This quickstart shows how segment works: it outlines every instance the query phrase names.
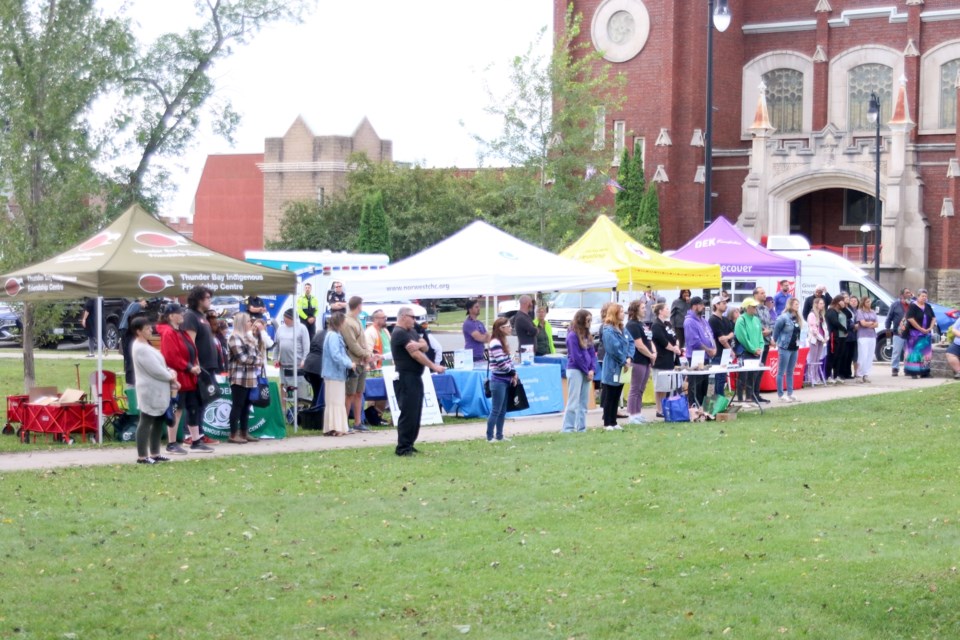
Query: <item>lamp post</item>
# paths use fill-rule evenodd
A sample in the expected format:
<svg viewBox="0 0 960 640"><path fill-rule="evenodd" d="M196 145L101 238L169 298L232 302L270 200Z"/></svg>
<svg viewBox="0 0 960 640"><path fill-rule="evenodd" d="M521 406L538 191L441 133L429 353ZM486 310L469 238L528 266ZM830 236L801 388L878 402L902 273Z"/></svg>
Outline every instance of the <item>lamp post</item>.
<svg viewBox="0 0 960 640"><path fill-rule="evenodd" d="M723 32L729 27L731 20L731 14L726 0L708 0L707 47L706 115L705 130L704 195L704 228L708 227L712 221L711 201L712 197L712 137L713 85L713 25L719 32Z"/></svg>
<svg viewBox="0 0 960 640"><path fill-rule="evenodd" d="M880 130L881 124L880 111L881 107L879 96L872 91L868 111L868 120L875 125L875 150L876 154L875 171L875 208L874 212L875 248L874 280L879 284L880 278L880 259L881 225L880 180Z"/></svg>
<svg viewBox="0 0 960 640"><path fill-rule="evenodd" d="M867 252L867 235L870 231L871 227L870 223L865 223L861 225L860 230L862 234L862 258L861 262L866 265L868 261Z"/></svg>

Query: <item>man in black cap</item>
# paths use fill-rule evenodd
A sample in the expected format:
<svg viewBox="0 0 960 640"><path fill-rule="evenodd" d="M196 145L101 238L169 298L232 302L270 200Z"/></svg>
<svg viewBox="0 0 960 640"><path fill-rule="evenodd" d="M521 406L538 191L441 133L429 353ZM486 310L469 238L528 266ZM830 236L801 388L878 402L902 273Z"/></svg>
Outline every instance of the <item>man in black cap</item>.
<svg viewBox="0 0 960 640"><path fill-rule="evenodd" d="M693 351L705 351L704 363L709 363L716 353L716 344L713 333L708 322L702 317L705 307L702 297L696 296L689 300L690 307L684 320L685 352L688 361L692 359ZM709 382L707 375L697 375L688 377L688 389L690 402L702 406Z"/></svg>

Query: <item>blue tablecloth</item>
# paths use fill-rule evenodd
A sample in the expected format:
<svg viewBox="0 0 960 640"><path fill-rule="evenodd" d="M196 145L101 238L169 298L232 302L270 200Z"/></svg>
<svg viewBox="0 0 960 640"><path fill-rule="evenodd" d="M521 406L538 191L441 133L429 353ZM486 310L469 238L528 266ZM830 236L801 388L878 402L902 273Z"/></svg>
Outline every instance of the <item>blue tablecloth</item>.
<svg viewBox="0 0 960 640"><path fill-rule="evenodd" d="M458 401L460 396L457 383L454 378L446 374L433 374L432 378L436 395L441 402L448 400L452 402ZM381 376L372 378L367 378L365 384L364 399L369 401L386 400L387 396L384 380Z"/></svg>
<svg viewBox="0 0 960 640"><path fill-rule="evenodd" d="M517 365L520 380L523 382L530 407L526 411L510 412L509 416L536 415L563 411L563 393L560 372L560 365L556 364ZM490 411L490 401L483 394L483 383L487 376L487 369L460 370L456 369L448 369L446 374L455 380L461 396L458 401L440 398L444 410L450 413L458 412L465 417L487 417Z"/></svg>
<svg viewBox="0 0 960 640"><path fill-rule="evenodd" d="M555 364L560 366L561 378L565 379L566 377L567 361L568 359L566 355L556 354L549 354L551 355L535 356L534 359L535 364Z"/></svg>

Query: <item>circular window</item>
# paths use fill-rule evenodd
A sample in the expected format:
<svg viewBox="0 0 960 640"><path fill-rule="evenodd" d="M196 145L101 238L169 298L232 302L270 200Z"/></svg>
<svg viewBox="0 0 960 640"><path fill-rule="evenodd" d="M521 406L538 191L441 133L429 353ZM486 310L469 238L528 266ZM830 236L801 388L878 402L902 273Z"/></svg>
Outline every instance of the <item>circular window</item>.
<svg viewBox="0 0 960 640"><path fill-rule="evenodd" d="M595 48L610 62L625 62L635 57L643 48L649 36L650 22L648 11L641 0L604 0L594 14L591 30L592 41Z"/></svg>

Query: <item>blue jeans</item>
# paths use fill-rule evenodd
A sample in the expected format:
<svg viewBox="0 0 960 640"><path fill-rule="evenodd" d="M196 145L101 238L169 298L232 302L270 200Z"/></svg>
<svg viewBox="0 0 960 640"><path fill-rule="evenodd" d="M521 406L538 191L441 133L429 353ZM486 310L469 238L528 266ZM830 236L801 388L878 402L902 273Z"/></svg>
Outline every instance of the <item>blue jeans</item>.
<svg viewBox="0 0 960 640"><path fill-rule="evenodd" d="M503 437L503 429L508 399L510 383L501 381L491 377L490 379L491 395L491 409L488 417L487 424L486 436L488 440L496 439L501 441Z"/></svg>
<svg viewBox="0 0 960 640"><path fill-rule="evenodd" d="M896 372L900 367L900 363L906 342L901 336L896 333L894 333L892 340L892 350L891 369Z"/></svg>
<svg viewBox="0 0 960 640"><path fill-rule="evenodd" d="M727 374L716 374L714 377L714 386L716 395L724 395L727 379ZM718 345L717 355L710 359L710 364L721 364L721 349Z"/></svg>
<svg viewBox="0 0 960 640"><path fill-rule="evenodd" d="M577 369L568 368L566 373L568 385L567 405L564 412L562 426L562 432L582 432L586 430L586 414L589 397L593 385L585 373Z"/></svg>
<svg viewBox="0 0 960 640"><path fill-rule="evenodd" d="M786 380L786 391L789 396L793 396L794 386L794 370L796 366L798 355L798 350L780 350L779 355L778 366L776 378L777 393L780 398L784 393L784 380Z"/></svg>

